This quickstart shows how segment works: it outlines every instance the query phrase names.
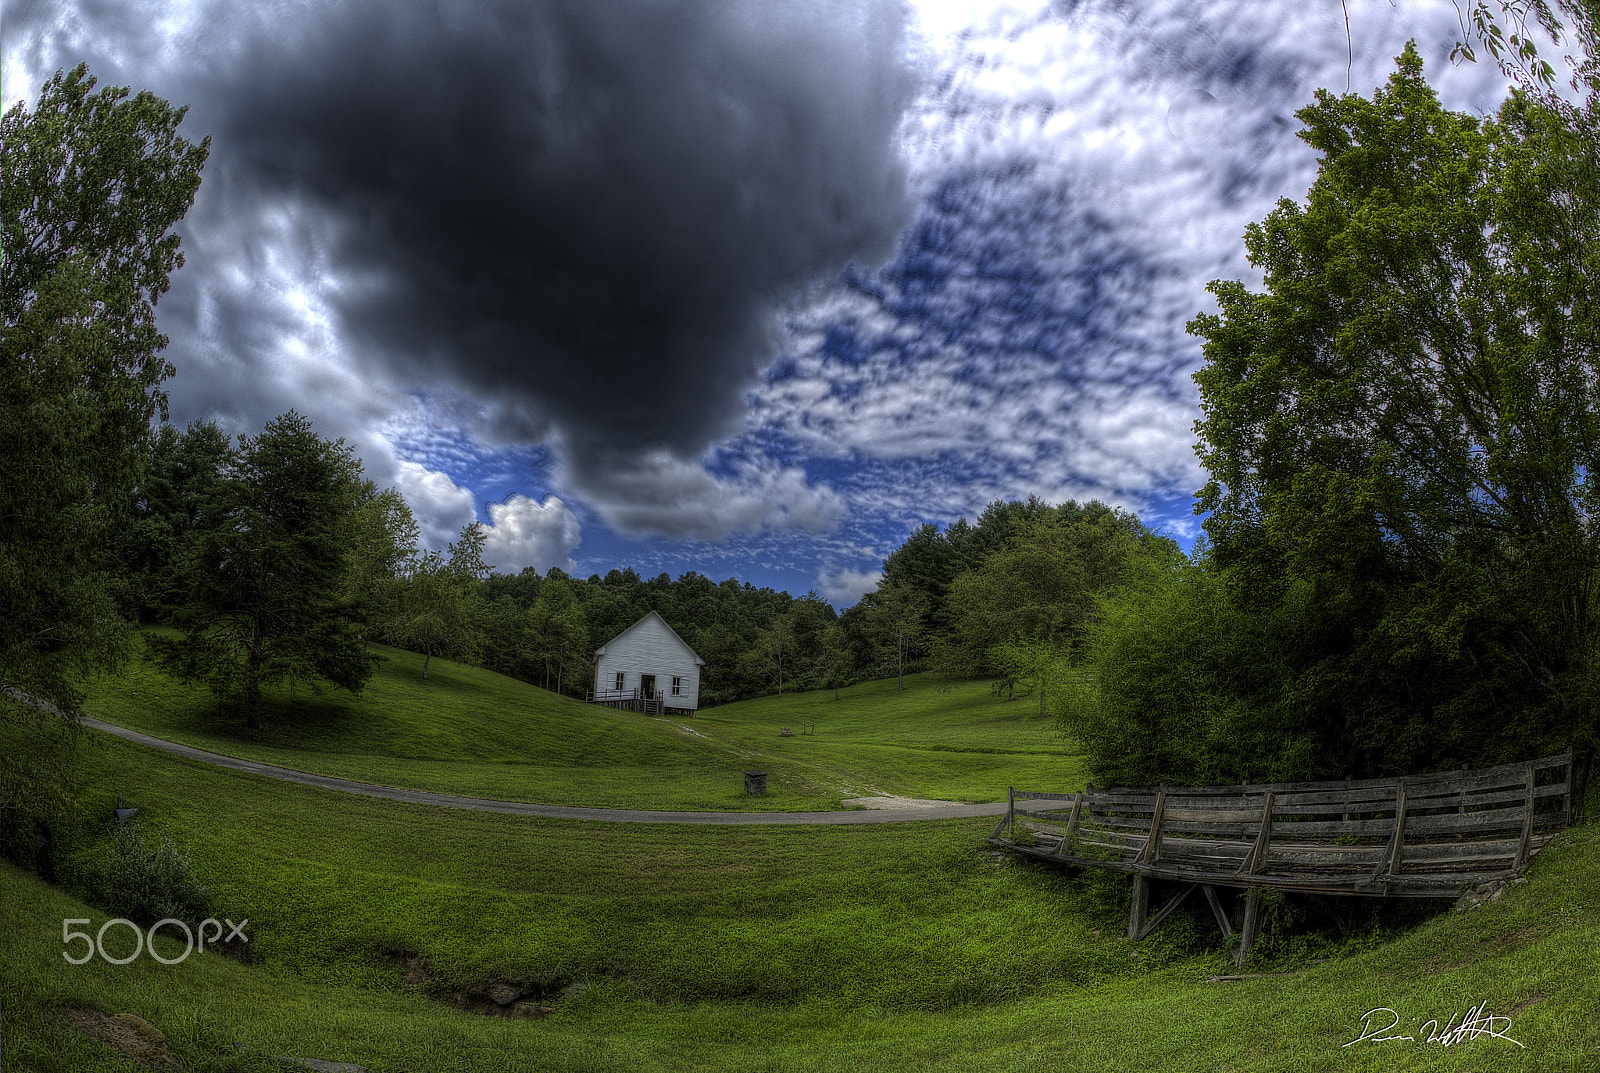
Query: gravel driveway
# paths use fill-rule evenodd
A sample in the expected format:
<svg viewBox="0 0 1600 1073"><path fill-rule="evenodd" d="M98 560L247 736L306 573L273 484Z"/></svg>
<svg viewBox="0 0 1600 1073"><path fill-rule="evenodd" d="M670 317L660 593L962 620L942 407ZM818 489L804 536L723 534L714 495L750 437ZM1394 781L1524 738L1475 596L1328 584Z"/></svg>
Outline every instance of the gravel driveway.
<svg viewBox="0 0 1600 1073"><path fill-rule="evenodd" d="M1006 803L953 804L889 797L855 799L845 803L863 805L865 811L809 812L679 812L562 806L491 800L380 785L319 775L232 757L164 740L85 716L83 725L146 747L195 760L264 777L348 793L413 803L427 804L487 812L557 818L618 822L718 825L849 825L995 816L1007 811Z"/></svg>

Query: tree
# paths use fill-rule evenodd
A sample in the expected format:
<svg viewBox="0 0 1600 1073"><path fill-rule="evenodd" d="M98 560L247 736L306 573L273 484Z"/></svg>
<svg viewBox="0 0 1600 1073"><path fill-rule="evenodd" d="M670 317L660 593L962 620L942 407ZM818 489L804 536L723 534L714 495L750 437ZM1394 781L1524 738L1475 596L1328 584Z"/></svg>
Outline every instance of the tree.
<svg viewBox="0 0 1600 1073"><path fill-rule="evenodd" d="M131 635L111 557L112 538L128 505L150 420L166 406L161 384L174 370L160 355L166 341L155 329L154 306L183 259L170 229L191 204L208 150L175 133L185 111L143 92L130 100L126 89L107 88L93 94L94 80L83 66L46 82L31 112L19 104L0 118L2 254L0 261L0 450L8 467L0 488L0 685L75 713L82 676L118 665L130 649ZM68 722L5 695L0 703L0 841L10 853L59 807Z"/></svg>
<svg viewBox="0 0 1600 1073"><path fill-rule="evenodd" d="M931 600L920 588L886 583L863 598L865 624L879 651L885 651L896 672L899 690L904 691L904 671L908 658L920 651L927 635L927 621Z"/></svg>
<svg viewBox="0 0 1600 1073"><path fill-rule="evenodd" d="M834 689L836 702L839 698L839 691L849 672L851 663L851 654L845 630L839 619L829 623L821 632L819 637L820 651L819 659L821 676L824 684Z"/></svg>
<svg viewBox="0 0 1600 1073"><path fill-rule="evenodd" d="M792 677L794 672L796 642L794 627L786 615L774 621L763 634L762 642L767 666L774 677L778 697L782 696L786 673Z"/></svg>
<svg viewBox="0 0 1600 1073"><path fill-rule="evenodd" d="M824 671L826 633L838 618L832 606L814 589L801 597L792 601L782 618L789 634L791 646L791 680L795 680L797 689L816 688Z"/></svg>
<svg viewBox="0 0 1600 1073"><path fill-rule="evenodd" d="M449 653L465 658L473 652L471 624L465 588L451 571L448 563L437 551L429 551L408 561L397 576L395 594L390 602L391 616L386 624L385 635L390 642L424 654L422 677L426 682L432 657Z"/></svg>
<svg viewBox="0 0 1600 1073"><path fill-rule="evenodd" d="M885 558L883 563L884 583L898 588L919 591L926 599L927 627L937 634L945 628L946 599L949 586L965 564L960 557L957 549L933 523L923 523L894 551Z"/></svg>
<svg viewBox="0 0 1600 1073"><path fill-rule="evenodd" d="M1016 686L1021 685L1025 696L1029 691L1037 693L1041 721L1047 716L1050 696L1053 687L1066 678L1070 672L1071 652L1067 647L1040 640L1018 640L1005 641L991 648L989 656L1002 681L1011 691L1014 700Z"/></svg>
<svg viewBox="0 0 1600 1073"><path fill-rule="evenodd" d="M1395 74L1373 99L1325 94L1301 112L1305 140L1324 154L1305 206L1286 201L1245 236L1250 260L1265 271L1264 293L1224 280L1211 285L1221 310L1191 323L1205 342L1199 453L1211 476L1197 507L1241 606L1270 609L1299 594L1314 611L1304 628L1317 639L1297 657L1296 704L1337 728L1323 762L1355 772L1490 760L1572 747L1585 765L1596 747L1596 646L1600 628L1600 308L1600 183L1595 147L1555 111L1515 94L1491 122L1444 110L1428 86L1416 50L1408 45Z"/></svg>
<svg viewBox="0 0 1600 1073"><path fill-rule="evenodd" d="M448 547L448 569L457 580L470 589L489 575L490 571L483 558L488 533L482 523L474 520L463 527L457 541Z"/></svg>
<svg viewBox="0 0 1600 1073"><path fill-rule="evenodd" d="M559 576L548 578L528 611L524 633L529 652L544 667L544 685L561 693L568 668L586 667L593 652L586 617L565 579Z"/></svg>
<svg viewBox="0 0 1600 1073"><path fill-rule="evenodd" d="M1013 694L1018 678L1031 679L1042 690L1057 672L1049 669L1081 640L1097 612L1097 599L1119 585L1136 557L1176 554L1175 546L1145 529L1135 516L1096 502L1081 505L1069 502L1049 513L1016 524L1005 547L990 554L980 566L959 576L950 588L952 635L940 646L939 661L947 673L959 675L999 674L1002 687Z"/></svg>
<svg viewBox="0 0 1600 1073"><path fill-rule="evenodd" d="M149 442L147 459L133 495L132 513L116 541L118 568L130 587L131 608L142 618L169 619L183 599L181 565L198 533L217 508L233 448L230 438L214 423L193 422L183 433L163 422Z"/></svg>
<svg viewBox="0 0 1600 1073"><path fill-rule="evenodd" d="M1564 25L1557 11L1562 8L1573 22L1569 32L1580 47L1561 56L1571 70L1569 84L1593 101L1600 95L1600 3L1595 0L1569 0L1554 5L1545 0L1468 0L1465 11L1461 0L1454 0L1463 35L1450 54L1453 62L1476 61L1476 52L1470 39L1475 38L1508 79L1570 117L1578 113L1554 92L1556 69L1541 52L1537 37L1543 34L1553 46L1560 47Z"/></svg>
<svg viewBox="0 0 1600 1073"><path fill-rule="evenodd" d="M343 597L361 623L363 639L367 638L394 616L395 582L415 554L419 529L408 505L400 493L392 488L379 491L371 480L363 481L347 522L344 540L347 550Z"/></svg>
<svg viewBox="0 0 1600 1073"><path fill-rule="evenodd" d="M1227 577L1217 566L1201 538L1192 559L1141 560L1128 583L1101 600L1101 616L1087 639L1084 666L1089 673L1065 678L1058 689L1060 722L1084 751L1097 785L1208 785L1306 778L1337 773L1319 767L1327 728L1313 725L1302 708L1291 703L1296 646L1306 634L1302 621L1309 610L1306 600L1287 599L1268 611L1246 610L1230 600Z"/></svg>
<svg viewBox="0 0 1600 1073"><path fill-rule="evenodd" d="M375 658L366 653L359 614L345 597L350 533L366 492L359 463L343 440L329 442L315 435L308 420L292 410L267 424L260 436L241 436L214 517L199 535L186 572L190 590L176 620L186 630L181 638L152 638L149 642L159 663L186 680L205 682L220 699L243 710L248 728L259 727L262 689L272 683L307 681L316 692L324 681L358 694L371 675Z"/></svg>
<svg viewBox="0 0 1600 1073"><path fill-rule="evenodd" d="M398 576L385 635L396 644L424 653L423 680L427 679L432 656L448 655L465 660L476 659L481 643L479 623L482 618L474 589L486 570L481 556L486 535L480 523L473 521L464 527L457 542L449 546L449 559L431 551L408 560Z"/></svg>

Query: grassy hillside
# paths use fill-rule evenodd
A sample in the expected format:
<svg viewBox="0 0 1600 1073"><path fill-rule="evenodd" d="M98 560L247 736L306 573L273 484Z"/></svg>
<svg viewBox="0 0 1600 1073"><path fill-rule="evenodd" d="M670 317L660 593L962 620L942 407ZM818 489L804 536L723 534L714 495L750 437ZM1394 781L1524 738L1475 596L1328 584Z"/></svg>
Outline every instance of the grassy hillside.
<svg viewBox="0 0 1600 1073"><path fill-rule="evenodd" d="M191 851L219 910L254 921L258 953L314 979L377 985L393 975L381 952L406 947L428 952L441 978L465 984L501 974L625 979L630 989L665 1002L745 997L784 1001L821 992L885 1006L935 1006L1005 997L1099 953L1040 948L1035 936L1046 929L1066 940L1064 908L1072 900L1060 877L1045 873L1024 896L1017 887L1022 870L1003 866L982 840L993 824L987 819L873 826L841 839L831 827L708 828L550 820L396 803L248 776L96 735L83 757L85 822L70 839L81 847L102 836L115 797L138 806L145 824L175 832ZM975 932L985 935L982 958L968 956ZM93 855L81 850L68 865L88 865ZM1078 922L1073 935L1101 926Z"/></svg>
<svg viewBox="0 0 1600 1073"><path fill-rule="evenodd" d="M908 796L981 802L1005 799L1007 787L1078 789L1085 774L1072 743L1037 714L1036 704L1027 700L1008 701L993 694L986 681L948 683L930 675L911 675L901 693L894 679L869 682L835 693L826 691L762 698L707 710L695 723L708 734L804 769L829 773L842 784L866 795L876 791ZM784 725L796 731L792 738L778 735ZM814 724L815 734L802 734L803 724Z"/></svg>
<svg viewBox="0 0 1600 1073"><path fill-rule="evenodd" d="M374 646L386 658L361 697L280 690L267 700L260 731L246 730L240 717L221 711L205 689L181 685L145 660L135 660L124 677L100 681L85 710L98 718L203 749L325 775L480 797L556 804L663 809L823 810L840 807L840 800L879 792L940 799L981 801L1003 799L1007 785L1077 786L1083 777L1064 737L1032 715L1031 704L992 697L985 683L944 684L916 676L900 694L892 681L868 683L845 691L836 702L831 691L771 698L711 709L692 719L654 718L592 706L483 670L435 658L424 682L420 655ZM768 770L770 795L754 799L743 792L743 769ZM799 734L802 723L815 723L816 734Z"/></svg>
<svg viewBox="0 0 1600 1073"><path fill-rule="evenodd" d="M193 854L219 917L248 918L256 964L246 967L210 953L167 968L145 957L125 966L64 964L60 921L88 917L95 930L108 916L9 868L0 905L0 988L9 1069L110 1071L135 1069L61 1021L63 1007L134 1013L158 1026L188 1071L280 1068L235 1056L234 1040L262 1053L357 1061L374 1070L1118 1070L1589 1071L1600 1065L1600 833L1593 825L1565 834L1534 862L1529 882L1483 908L1440 916L1383 944L1370 934L1327 963L1231 984L1206 981L1227 964L1202 927L1176 916L1137 946L1122 938L1126 883L998 856L982 844L983 822L950 821L863 828L726 829L592 824L487 815L356 798L209 768L96 736L84 755L84 822L67 836L67 873L89 862L113 795L131 798L150 828L170 830ZM440 993L508 978L591 985L542 1021L506 1021L457 1011L402 983L396 951L425 955ZM1507 1040L1479 1039L1448 1048L1403 1042L1356 1044L1362 1013L1392 1006L1410 1032L1427 1016L1444 1021L1481 1002L1509 1018Z"/></svg>

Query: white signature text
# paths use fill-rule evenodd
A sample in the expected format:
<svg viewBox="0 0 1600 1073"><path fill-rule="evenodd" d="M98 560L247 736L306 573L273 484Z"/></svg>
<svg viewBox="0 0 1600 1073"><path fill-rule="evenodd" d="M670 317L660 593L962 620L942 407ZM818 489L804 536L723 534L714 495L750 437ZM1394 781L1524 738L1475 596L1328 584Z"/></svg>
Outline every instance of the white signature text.
<svg viewBox="0 0 1600 1073"><path fill-rule="evenodd" d="M1342 1046L1346 1047L1363 1042L1405 1041L1439 1045L1447 1047L1486 1037L1510 1042L1521 1048L1525 1046L1507 1035L1511 1022L1508 1016L1490 1014L1485 1002L1468 1009L1464 1015L1453 1015L1441 1029L1436 1018L1422 1022L1415 1034L1386 1034L1399 1027L1402 1017L1394 1010L1387 1007L1374 1008L1362 1016L1362 1034Z"/></svg>

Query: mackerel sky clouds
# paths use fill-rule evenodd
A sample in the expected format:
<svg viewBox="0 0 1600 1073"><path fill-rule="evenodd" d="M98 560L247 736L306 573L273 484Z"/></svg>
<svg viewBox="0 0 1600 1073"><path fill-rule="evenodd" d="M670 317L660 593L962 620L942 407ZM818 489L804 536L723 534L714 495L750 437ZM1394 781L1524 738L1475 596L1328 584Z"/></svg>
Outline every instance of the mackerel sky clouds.
<svg viewBox="0 0 1600 1073"><path fill-rule="evenodd" d="M214 418L232 433L251 431L292 406L356 445L371 477L406 494L429 545L440 547L475 517L490 527L489 558L501 570L700 572L854 602L882 560L920 522L948 523L998 498L1096 498L1133 509L1186 544L1199 529L1190 507L1203 478L1192 451L1199 347L1183 325L1209 305L1208 280L1256 277L1242 256L1242 231L1283 197L1302 198L1316 171L1293 114L1320 88L1371 92L1412 37L1446 106L1487 114L1507 90L1492 65L1449 65L1461 25L1450 2L1349 0L1349 48L1340 4L1232 0L786 4L649 0L316 0L307 3L33 2L8 3L3 32L5 101L30 100L53 70L87 60L95 76L191 106L182 131L214 140L200 193L181 229L187 262L158 308L177 375L168 384L175 423Z"/></svg>

